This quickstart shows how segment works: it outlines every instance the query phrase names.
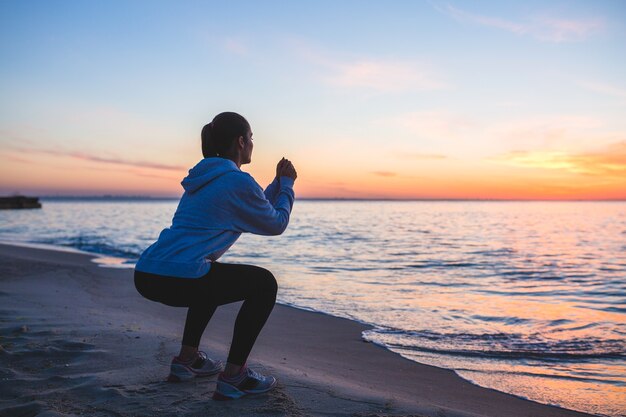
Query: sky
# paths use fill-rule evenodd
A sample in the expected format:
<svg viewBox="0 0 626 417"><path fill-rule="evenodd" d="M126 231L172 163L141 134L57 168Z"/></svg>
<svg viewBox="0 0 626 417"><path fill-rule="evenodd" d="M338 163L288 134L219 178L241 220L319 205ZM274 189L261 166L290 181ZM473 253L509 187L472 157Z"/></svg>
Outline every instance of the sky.
<svg viewBox="0 0 626 417"><path fill-rule="evenodd" d="M255 145L251 164L242 166L264 187L273 179L277 161L286 156L299 171L295 187L297 197L320 198L466 199L626 199L626 1L304 1L300 2L120 1L56 1L0 0L0 195L117 195L177 197L183 193L180 181L201 158L200 131L218 112L235 110L250 121Z"/></svg>

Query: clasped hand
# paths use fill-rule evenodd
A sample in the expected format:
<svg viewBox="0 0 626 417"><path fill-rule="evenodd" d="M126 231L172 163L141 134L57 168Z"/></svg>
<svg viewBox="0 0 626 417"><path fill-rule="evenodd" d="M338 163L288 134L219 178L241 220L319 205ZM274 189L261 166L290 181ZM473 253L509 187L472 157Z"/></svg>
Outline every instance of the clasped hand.
<svg viewBox="0 0 626 417"><path fill-rule="evenodd" d="M294 181L297 177L297 173L292 163L287 159L283 158L277 163L276 173L276 177L279 178L282 176L285 176L293 179Z"/></svg>

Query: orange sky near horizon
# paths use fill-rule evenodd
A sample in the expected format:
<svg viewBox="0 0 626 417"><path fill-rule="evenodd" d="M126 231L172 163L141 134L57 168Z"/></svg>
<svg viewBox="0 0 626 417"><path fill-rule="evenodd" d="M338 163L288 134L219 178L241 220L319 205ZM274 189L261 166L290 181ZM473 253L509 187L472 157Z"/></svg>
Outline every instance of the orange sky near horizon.
<svg viewBox="0 0 626 417"><path fill-rule="evenodd" d="M286 8L277 2L251 3L242 8L226 3L154 4L140 0L133 2L57 3L0 2L0 92L0 194L177 197L183 193L179 182L199 160L201 127L222 111L235 111L247 117L254 133L253 164L243 167L264 187L272 179L276 163L283 155L293 162L299 174L295 189L298 198L626 200L626 8L623 2L496 2L412 2L384 3L336 2L324 7L312 3ZM205 15L215 16L207 27Z"/></svg>
<svg viewBox="0 0 626 417"><path fill-rule="evenodd" d="M626 141L602 153L592 152L586 154L566 155L550 153L529 154L511 153L479 162L457 158L429 158L398 165L394 171L355 166L351 167L333 165L331 158L325 158L327 164L321 163L317 158L307 159L305 155L287 156L295 163L299 176L294 187L298 198L358 198L425 199L602 200L626 200ZM93 158L83 155L17 154L4 155L0 175L0 189L7 190L4 194L69 195L95 196L99 195L179 197L183 192L180 182L187 173L185 166L141 166L135 163ZM242 166L242 170L251 173L263 188L274 176L274 166L270 159L279 157L255 150L252 164ZM188 167L198 162L189 160Z"/></svg>

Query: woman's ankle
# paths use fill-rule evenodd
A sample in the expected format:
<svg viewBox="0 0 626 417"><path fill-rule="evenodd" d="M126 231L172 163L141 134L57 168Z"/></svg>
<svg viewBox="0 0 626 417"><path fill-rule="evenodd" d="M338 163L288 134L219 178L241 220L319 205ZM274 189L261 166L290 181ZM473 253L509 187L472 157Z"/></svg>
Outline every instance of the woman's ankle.
<svg viewBox="0 0 626 417"><path fill-rule="evenodd" d="M179 355L178 354L178 359L182 361L188 361L192 359L197 355L198 349L197 347L189 346L185 345L181 345L181 349Z"/></svg>
<svg viewBox="0 0 626 417"><path fill-rule="evenodd" d="M240 374L241 372L245 366L245 364L243 365L238 365L227 362L224 372L225 376L230 377L234 377Z"/></svg>

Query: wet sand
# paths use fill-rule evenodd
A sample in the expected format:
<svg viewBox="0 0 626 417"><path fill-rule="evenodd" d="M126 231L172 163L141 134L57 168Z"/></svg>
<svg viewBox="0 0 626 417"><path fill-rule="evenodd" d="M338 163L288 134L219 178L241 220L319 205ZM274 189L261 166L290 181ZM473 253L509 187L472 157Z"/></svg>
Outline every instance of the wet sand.
<svg viewBox="0 0 626 417"><path fill-rule="evenodd" d="M514 417L589 416L582 413L544 405L473 385L457 376L453 371L416 363L361 339L361 332L369 327L356 322L277 304L248 361L252 368L275 375L279 382L278 387L270 393L231 402L216 402L210 399L215 387L215 377L175 384L165 382L171 358L178 350L186 311L145 300L134 289L131 270L103 268L92 262L90 255L4 245L0 245L0 416L244 416L431 416L435 417L470 416ZM212 357L225 360L239 302L219 308L204 334L201 347Z"/></svg>

